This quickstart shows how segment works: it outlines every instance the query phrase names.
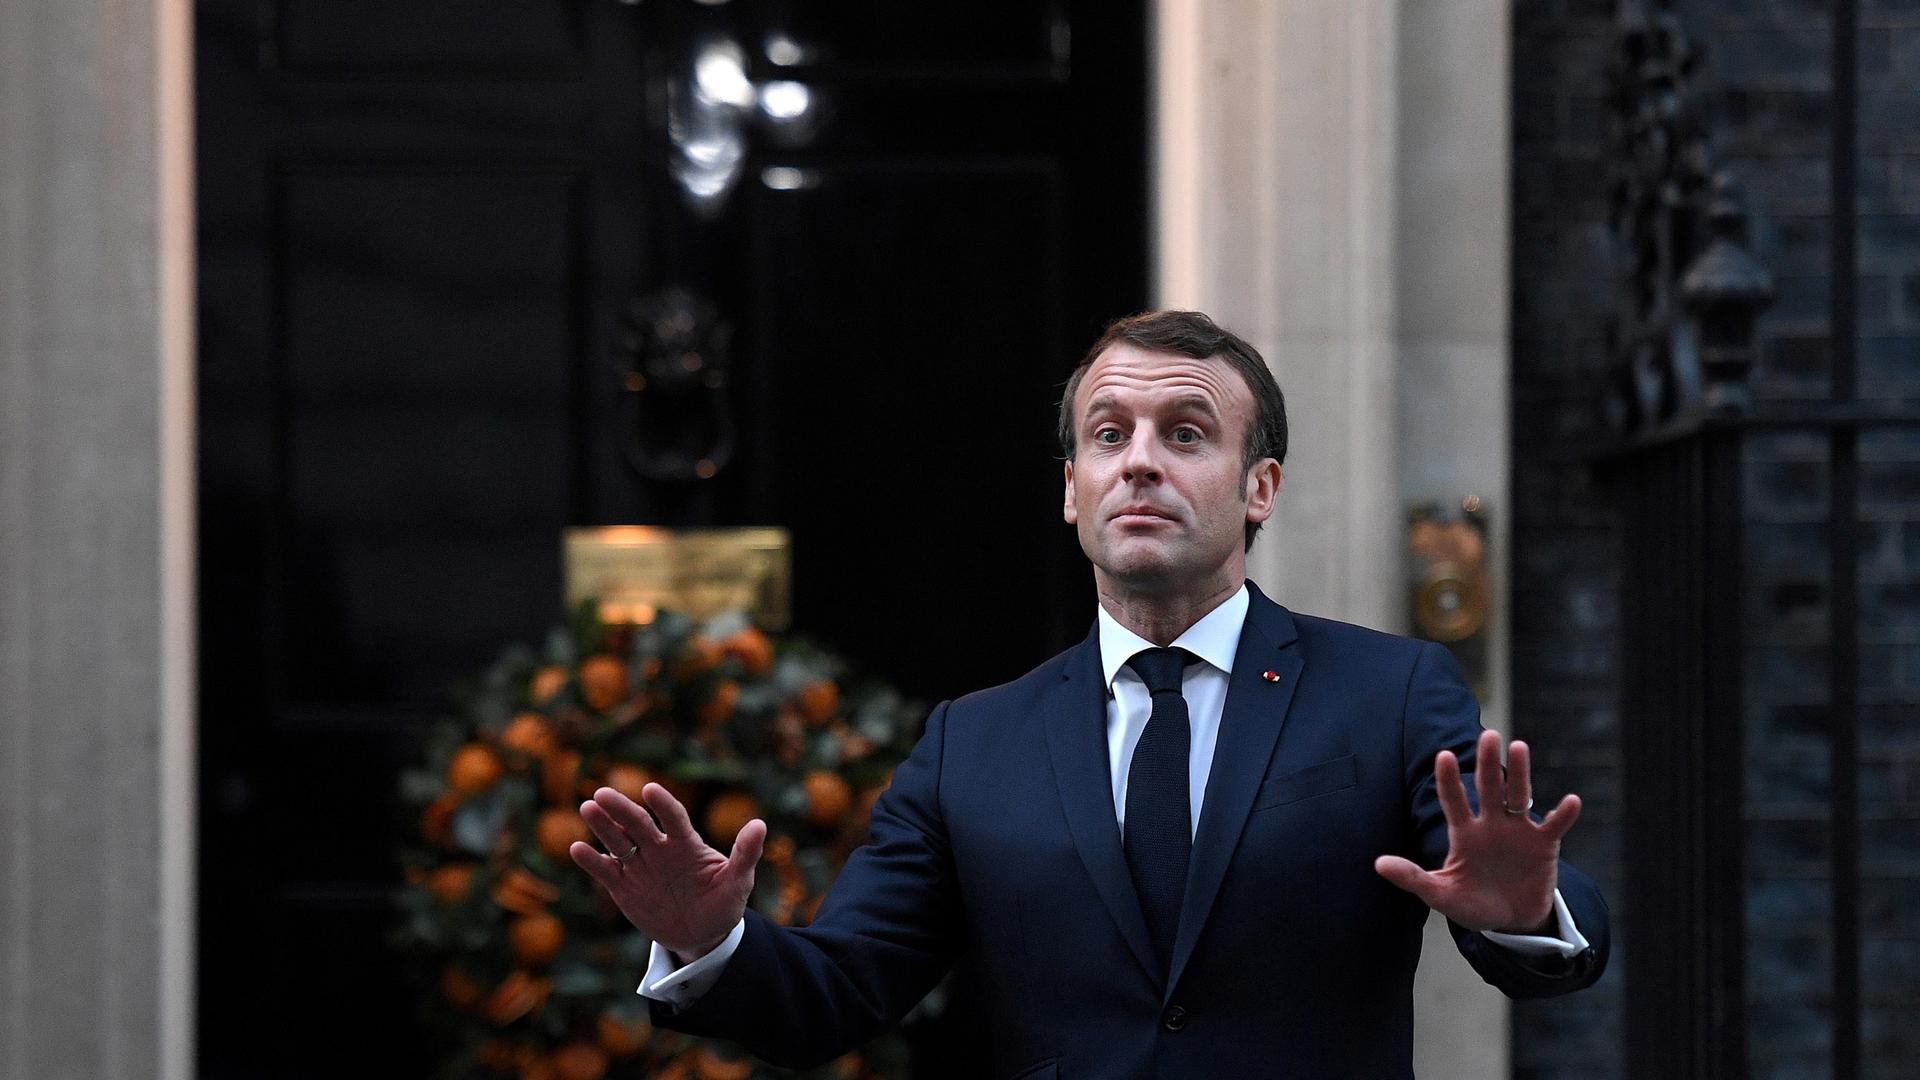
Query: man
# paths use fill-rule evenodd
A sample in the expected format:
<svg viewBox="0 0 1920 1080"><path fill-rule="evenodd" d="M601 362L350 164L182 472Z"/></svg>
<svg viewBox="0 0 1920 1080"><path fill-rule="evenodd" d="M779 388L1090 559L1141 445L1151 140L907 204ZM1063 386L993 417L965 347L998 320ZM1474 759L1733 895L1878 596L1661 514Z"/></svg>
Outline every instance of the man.
<svg viewBox="0 0 1920 1080"><path fill-rule="evenodd" d="M780 928L744 906L767 829L749 822L726 857L700 841L683 806L656 784L642 792L647 811L609 788L582 805L582 815L613 856L577 842L570 852L656 944L643 988L660 1026L736 1040L772 1062L802 1066L830 1059L894 1024L965 951L979 972L996 1076L1026 1078L1410 1077L1411 985L1428 905L1451 919L1458 947L1484 978L1512 996L1548 996L1587 986L1602 973L1609 939L1605 907L1592 881L1557 857L1580 804L1571 794L1543 818L1532 816L1528 748L1514 741L1503 776L1498 734L1480 731L1477 706L1444 648L1286 610L1244 580L1245 555L1280 491L1287 436L1282 394L1254 349L1196 312L1149 312L1112 325L1070 379L1062 406L1065 512L1093 566L1100 607L1090 637L1014 682L943 703L872 813L871 842L853 855L809 928Z"/></svg>

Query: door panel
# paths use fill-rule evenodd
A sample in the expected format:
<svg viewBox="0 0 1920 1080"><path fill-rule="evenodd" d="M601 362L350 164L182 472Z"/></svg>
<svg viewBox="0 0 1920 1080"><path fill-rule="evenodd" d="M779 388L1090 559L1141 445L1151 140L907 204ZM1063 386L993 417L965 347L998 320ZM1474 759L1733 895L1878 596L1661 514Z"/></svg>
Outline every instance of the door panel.
<svg viewBox="0 0 1920 1080"><path fill-rule="evenodd" d="M200 1040L203 1077L425 1075L431 1065L400 960L385 948L401 818L394 782L459 681L475 676L505 644L538 640L560 613L560 530L582 524L785 525L795 535L795 626L928 702L1013 677L1084 634L1093 614L1089 574L1060 512L1052 411L1062 379L1104 321L1145 305L1146 279L1145 4L697 4L687 0L202 0L197 9L201 691ZM716 477L698 484L645 480L628 465L632 402L621 340L629 303L670 285L692 289L735 329L731 405L740 451ZM701 42L737 41L751 81L803 83L814 111L803 133L748 119L740 180L720 204L696 210L672 177L667 112ZM922 1076L977 1075L983 1044L963 999L949 1024L924 1036Z"/></svg>

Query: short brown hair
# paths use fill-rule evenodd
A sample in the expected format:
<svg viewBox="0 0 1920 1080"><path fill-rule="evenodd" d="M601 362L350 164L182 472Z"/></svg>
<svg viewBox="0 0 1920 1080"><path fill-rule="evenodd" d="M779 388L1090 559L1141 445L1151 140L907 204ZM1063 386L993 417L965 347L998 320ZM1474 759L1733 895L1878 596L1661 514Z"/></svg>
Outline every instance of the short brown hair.
<svg viewBox="0 0 1920 1080"><path fill-rule="evenodd" d="M1243 441L1243 470L1268 457L1283 465L1287 447L1287 426L1283 393L1261 356L1247 341L1218 326L1210 317L1197 311L1157 310L1135 314L1110 323L1068 378L1059 408L1058 435L1063 453L1069 461L1075 457L1076 445L1073 400L1082 377L1097 358L1110 347L1123 341L1151 351L1179 354L1194 359L1223 359L1239 373L1253 396L1256 412ZM1246 522L1245 547L1250 550L1262 523Z"/></svg>

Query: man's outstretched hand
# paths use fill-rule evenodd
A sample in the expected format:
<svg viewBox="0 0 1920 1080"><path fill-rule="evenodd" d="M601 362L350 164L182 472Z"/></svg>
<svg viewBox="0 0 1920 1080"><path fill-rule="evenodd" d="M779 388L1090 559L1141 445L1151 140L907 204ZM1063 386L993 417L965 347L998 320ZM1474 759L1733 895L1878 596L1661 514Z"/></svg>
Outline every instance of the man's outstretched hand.
<svg viewBox="0 0 1920 1080"><path fill-rule="evenodd" d="M687 964L707 954L725 940L744 913L768 830L763 820L752 819L739 831L730 856L721 854L699 837L684 806L659 784L646 784L641 793L645 808L612 788L601 787L581 807L582 818L611 854L603 854L584 842L572 843L570 857L608 890L622 912L638 929ZM622 861L615 858L631 850L633 854ZM658 816L658 826L647 810Z"/></svg>
<svg viewBox="0 0 1920 1080"><path fill-rule="evenodd" d="M1420 897L1429 907L1467 929L1531 934L1551 925L1560 842L1578 818L1581 802L1570 793L1538 824L1525 811L1531 799L1529 747L1518 739L1511 744L1504 778L1500 768L1501 736L1491 730L1482 732L1477 746L1475 778L1480 812L1476 815L1468 801L1455 754L1442 750L1436 757L1434 772L1437 794L1448 827L1449 847L1445 865L1433 873L1402 857L1387 855L1376 858L1375 870L1390 882Z"/></svg>

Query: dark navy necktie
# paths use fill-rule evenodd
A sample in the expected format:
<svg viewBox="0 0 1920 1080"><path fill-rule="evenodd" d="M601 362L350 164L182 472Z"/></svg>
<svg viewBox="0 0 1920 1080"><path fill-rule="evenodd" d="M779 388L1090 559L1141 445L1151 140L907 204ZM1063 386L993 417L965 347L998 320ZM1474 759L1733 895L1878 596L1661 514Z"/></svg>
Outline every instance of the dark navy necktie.
<svg viewBox="0 0 1920 1080"><path fill-rule="evenodd" d="M1192 842L1189 775L1190 720L1182 689L1182 669L1196 658L1182 648L1154 648L1141 651L1128 660L1126 665L1139 675L1151 694L1151 714L1133 754L1128 777L1124 825L1124 849L1132 878L1163 972L1168 968L1180 917Z"/></svg>

